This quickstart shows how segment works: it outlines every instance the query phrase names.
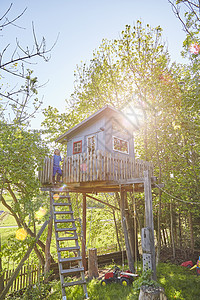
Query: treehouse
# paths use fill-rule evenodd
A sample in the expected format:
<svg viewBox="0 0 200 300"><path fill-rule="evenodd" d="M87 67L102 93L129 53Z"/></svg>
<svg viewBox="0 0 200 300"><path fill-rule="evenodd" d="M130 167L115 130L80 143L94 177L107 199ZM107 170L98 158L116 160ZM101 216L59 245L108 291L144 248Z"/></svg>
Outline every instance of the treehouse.
<svg viewBox="0 0 200 300"><path fill-rule="evenodd" d="M71 191L82 192L94 192L94 193L110 191L119 191L121 184L125 183L127 189L132 189L132 185L128 186L129 180L131 184L134 178L137 187L142 186L139 178L143 177L143 172L147 169L152 177L153 175L153 166L151 162L144 161L139 159L135 159L134 142L134 133L137 129L135 123L122 112L107 105L56 139L56 143L67 144L67 156L63 158L62 170L63 174L62 179L63 183L66 184ZM39 177L43 187L47 187L53 184L52 178L53 168L53 156L45 159L43 170L40 172Z"/></svg>
<svg viewBox="0 0 200 300"><path fill-rule="evenodd" d="M128 232L126 222L127 212L125 208L126 198L126 193L136 191L144 191L145 197L145 207L146 225L150 230L149 236L153 237L153 221L151 188L154 180L152 163L135 158L134 143L134 133L138 128L137 123L128 117L128 115L107 105L57 138L56 142L67 145L67 155L63 157L62 166L62 183L56 184L53 183L53 157L46 157L42 169L39 173L39 178L42 186L42 190L50 192L50 200L54 222L60 276L62 292L62 299L66 300L66 295L65 288L74 285L83 285L85 296L87 298L87 291L84 273L86 269L86 212L87 210L86 197L89 197L104 204L121 211L122 223L126 247L126 251L130 270L134 270L134 246L130 248L130 229ZM82 193L83 197L82 212L82 242L81 252L79 247L75 220L73 214L72 205L69 193ZM119 202L119 207L115 207L93 196L95 194L107 192L118 192ZM144 254L143 265L149 264L155 275L155 257L154 240L152 237L150 246L146 241L143 243L148 245L148 253ZM81 280L69 282L64 278L71 274L77 274L80 273ZM145 233L145 237L149 235Z"/></svg>

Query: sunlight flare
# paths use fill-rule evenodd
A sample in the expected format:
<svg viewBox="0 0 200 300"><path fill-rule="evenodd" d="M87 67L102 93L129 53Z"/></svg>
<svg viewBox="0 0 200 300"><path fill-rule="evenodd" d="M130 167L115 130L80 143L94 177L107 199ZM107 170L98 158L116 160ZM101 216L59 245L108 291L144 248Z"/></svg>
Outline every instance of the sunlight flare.
<svg viewBox="0 0 200 300"><path fill-rule="evenodd" d="M27 236L27 231L23 228L21 228L17 230L16 233L16 239L23 241L25 240Z"/></svg>

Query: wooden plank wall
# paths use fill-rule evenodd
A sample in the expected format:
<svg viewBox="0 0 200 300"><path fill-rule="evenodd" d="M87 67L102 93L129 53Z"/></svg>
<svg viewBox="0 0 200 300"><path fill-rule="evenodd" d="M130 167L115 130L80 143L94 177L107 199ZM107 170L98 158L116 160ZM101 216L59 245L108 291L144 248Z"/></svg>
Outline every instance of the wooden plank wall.
<svg viewBox="0 0 200 300"><path fill-rule="evenodd" d="M104 152L99 150L92 154L87 153L83 153L67 157L64 157L63 162L62 168L63 172L63 182L66 183L79 182L100 181L104 180L109 181L116 181L125 179L138 178L143 177L144 170L149 170L152 177L153 175L153 167L152 163L122 155L118 154L113 155L112 153ZM45 158L43 169L39 173L39 178L42 184L52 184L53 161L53 157Z"/></svg>

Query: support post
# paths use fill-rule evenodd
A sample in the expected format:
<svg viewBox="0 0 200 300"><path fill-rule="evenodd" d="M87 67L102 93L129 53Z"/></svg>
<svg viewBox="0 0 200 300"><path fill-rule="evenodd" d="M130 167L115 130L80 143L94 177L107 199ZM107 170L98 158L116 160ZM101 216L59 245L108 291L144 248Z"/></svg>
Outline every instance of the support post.
<svg viewBox="0 0 200 300"><path fill-rule="evenodd" d="M144 184L145 202L145 209L146 223L146 227L149 227L151 230L151 235L152 237L150 245L150 249L152 260L152 279L155 280L157 279L156 274L156 266L155 253L154 234L153 214L152 199L151 176L150 178L150 176L148 169L147 171L144 171Z"/></svg>
<svg viewBox="0 0 200 300"><path fill-rule="evenodd" d="M83 193L83 202L82 219L82 235L83 233L82 240L82 260L84 269L86 272L86 195L87 194Z"/></svg>
<svg viewBox="0 0 200 300"><path fill-rule="evenodd" d="M125 196L125 192L121 190L120 195L120 205L121 213L122 223L124 235L125 240L126 250L128 261L129 268L132 273L134 273L135 272L134 261L133 257L131 253L129 240L128 235L127 227L126 225L125 208L125 204L124 200Z"/></svg>
<svg viewBox="0 0 200 300"><path fill-rule="evenodd" d="M90 279L99 277L98 268L97 253L97 249L95 248L91 248L93 249L89 249L88 254L88 276Z"/></svg>

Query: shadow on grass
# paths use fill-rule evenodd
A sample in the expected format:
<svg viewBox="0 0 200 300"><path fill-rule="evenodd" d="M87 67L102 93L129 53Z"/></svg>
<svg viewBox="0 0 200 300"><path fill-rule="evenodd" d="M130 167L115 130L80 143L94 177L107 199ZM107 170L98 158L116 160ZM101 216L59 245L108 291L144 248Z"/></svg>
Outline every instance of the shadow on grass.
<svg viewBox="0 0 200 300"><path fill-rule="evenodd" d="M200 276L196 276L196 270L190 270L185 267L178 266L171 264L164 263L160 263L157 268L157 275L158 281L165 290L165 293L168 299L189 300L195 300L200 299Z"/></svg>
<svg viewBox="0 0 200 300"><path fill-rule="evenodd" d="M87 287L88 295L90 300L124 300L122 299L131 300L136 300L138 299L138 295L139 294L134 291L132 286L125 287L120 285L121 284L115 283L109 284L105 287L101 286L100 281L94 279L87 283ZM82 286L73 286L75 287L70 287L66 289L66 295L68 300L83 300L84 298L83 290ZM56 300L61 299L60 296L62 296L57 293L47 298L52 300L56 299ZM59 287L56 288L57 292ZM57 299L55 297L57 294Z"/></svg>

